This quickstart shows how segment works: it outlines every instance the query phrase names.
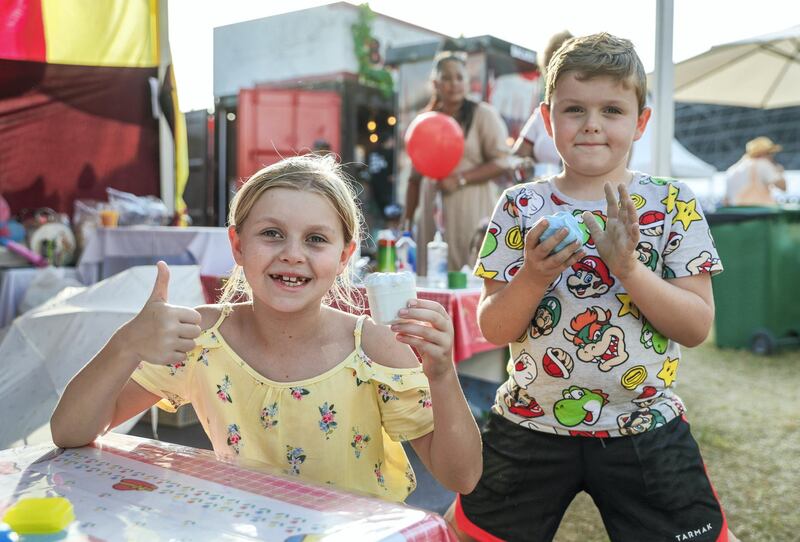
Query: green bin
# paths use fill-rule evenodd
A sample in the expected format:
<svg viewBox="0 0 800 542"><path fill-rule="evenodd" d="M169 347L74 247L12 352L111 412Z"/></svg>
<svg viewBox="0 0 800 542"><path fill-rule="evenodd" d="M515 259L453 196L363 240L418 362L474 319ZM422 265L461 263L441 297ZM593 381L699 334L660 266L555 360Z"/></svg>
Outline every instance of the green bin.
<svg viewBox="0 0 800 542"><path fill-rule="evenodd" d="M716 343L719 347L748 348L759 354L770 354L779 347L799 344L800 322L800 218L800 207L724 207L707 216L716 246L725 271L713 278L714 299L716 308L715 331Z"/></svg>

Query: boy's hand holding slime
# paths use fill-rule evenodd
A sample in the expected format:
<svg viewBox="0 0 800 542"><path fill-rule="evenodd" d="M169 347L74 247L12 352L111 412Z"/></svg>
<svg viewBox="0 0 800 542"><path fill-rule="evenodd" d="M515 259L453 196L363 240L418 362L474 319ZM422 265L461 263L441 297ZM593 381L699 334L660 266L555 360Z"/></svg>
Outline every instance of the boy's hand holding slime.
<svg viewBox="0 0 800 542"><path fill-rule="evenodd" d="M605 231L600 227L589 212L584 212L583 219L591 234L599 255L606 264L613 275L624 280L637 264L636 248L640 237L637 209L624 184L618 185L619 200L618 201L610 184L605 182L604 188L607 202L607 219Z"/></svg>
<svg viewBox="0 0 800 542"><path fill-rule="evenodd" d="M529 277L543 289L547 288L558 275L585 255L582 249L582 237L563 246L560 250L555 250L569 235L569 230L564 227L558 229L545 239L541 239L550 226L549 217L543 217L535 223L531 229L525 234L524 262L516 277Z"/></svg>
<svg viewBox="0 0 800 542"><path fill-rule="evenodd" d="M137 316L122 327L119 334L126 349L137 354L138 359L162 365L184 361L187 353L195 347L194 339L200 335L201 314L194 309L168 304L169 270L165 262L161 261L157 264L157 275L151 295Z"/></svg>
<svg viewBox="0 0 800 542"><path fill-rule="evenodd" d="M559 252L574 242L583 240L583 232L574 216L570 212L562 211L542 218L547 219L547 228L540 237L540 241L544 241L562 229L567 229L567 236L557 244L551 253Z"/></svg>
<svg viewBox="0 0 800 542"><path fill-rule="evenodd" d="M435 379L455 370L452 355L454 329L451 319L441 304L429 300L416 299L408 301L408 307L399 311L399 315L403 320L393 323L391 328L395 333L398 341L414 347L421 357L424 372L431 382Z"/></svg>

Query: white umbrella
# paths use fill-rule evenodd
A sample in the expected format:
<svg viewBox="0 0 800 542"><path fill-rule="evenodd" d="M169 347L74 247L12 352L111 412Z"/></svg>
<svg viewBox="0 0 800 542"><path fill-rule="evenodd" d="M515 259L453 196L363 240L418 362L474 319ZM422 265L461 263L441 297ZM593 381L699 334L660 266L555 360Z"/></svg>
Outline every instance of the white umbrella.
<svg viewBox="0 0 800 542"><path fill-rule="evenodd" d="M709 51L679 63L674 66L674 97L675 101L705 103L768 109L800 105L800 25L785 30L712 47Z"/></svg>
<svg viewBox="0 0 800 542"><path fill-rule="evenodd" d="M115 330L138 313L151 293L156 275L156 266L141 266L128 269L90 287L68 288L50 301L22 315L15 320L0 344L0 410L2 417L0 424L0 450L47 424L58 399L69 381L107 341ZM174 266L170 268L169 303L194 307L205 303L198 266Z"/></svg>

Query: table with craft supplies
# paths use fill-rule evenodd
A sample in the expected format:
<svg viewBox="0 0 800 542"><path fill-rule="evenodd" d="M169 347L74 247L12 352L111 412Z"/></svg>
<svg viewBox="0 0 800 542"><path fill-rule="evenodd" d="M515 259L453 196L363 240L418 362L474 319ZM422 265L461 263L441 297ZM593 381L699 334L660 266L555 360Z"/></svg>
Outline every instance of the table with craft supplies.
<svg viewBox="0 0 800 542"><path fill-rule="evenodd" d="M128 227L98 228L88 235L85 246L76 267L84 284L92 284L127 268L137 265L153 264L161 258L169 264L197 264L202 275L224 276L230 273L235 263L231 252L227 228L214 227L126 226Z"/></svg>
<svg viewBox="0 0 800 542"><path fill-rule="evenodd" d="M444 520L437 514L374 498L341 491L329 486L316 485L263 468L245 467L215 460L213 452L125 435L109 433L87 447L63 450L48 444L0 450L0 516L24 499L42 497L65 497L72 505L75 517L58 537L59 541L165 540L178 541L228 540L233 541L270 540L288 542L317 540L417 542L456 541Z"/></svg>

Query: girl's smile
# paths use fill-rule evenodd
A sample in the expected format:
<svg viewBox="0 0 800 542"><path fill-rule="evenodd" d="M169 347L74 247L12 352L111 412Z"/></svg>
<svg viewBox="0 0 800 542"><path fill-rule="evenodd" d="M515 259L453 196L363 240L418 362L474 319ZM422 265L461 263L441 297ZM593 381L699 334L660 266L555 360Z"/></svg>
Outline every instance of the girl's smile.
<svg viewBox="0 0 800 542"><path fill-rule="evenodd" d="M254 302L262 302L278 310L291 312L306 306L319 306L319 301L327 292L339 273L343 272L349 253L344 244L344 230L337 212L326 198L318 194L286 188L273 188L264 192L253 206L247 219L238 232L232 232L234 258L243 268L247 279L253 291Z"/></svg>

